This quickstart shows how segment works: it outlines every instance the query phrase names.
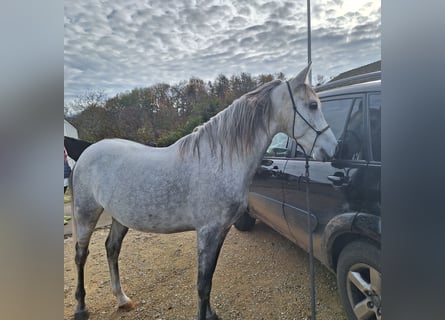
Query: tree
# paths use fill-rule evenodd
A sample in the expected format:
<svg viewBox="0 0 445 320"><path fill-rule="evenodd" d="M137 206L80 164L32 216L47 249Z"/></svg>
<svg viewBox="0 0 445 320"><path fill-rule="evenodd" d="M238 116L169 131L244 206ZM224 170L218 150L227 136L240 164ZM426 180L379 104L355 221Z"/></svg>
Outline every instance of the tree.
<svg viewBox="0 0 445 320"><path fill-rule="evenodd" d="M273 75L269 74L261 74L256 78L256 82L258 83L258 86L262 85L271 81L274 79Z"/></svg>
<svg viewBox="0 0 445 320"><path fill-rule="evenodd" d="M208 120L217 113L227 107L237 98L259 86L274 79L272 74L262 74L253 78L249 73L243 72L230 78L220 73L214 81L207 83L201 79L194 77L174 85L160 83L144 88L135 88L129 92L118 94L107 100L103 91L88 91L79 97L69 106L70 110L78 110L77 114L70 118L79 130L79 136L85 140L94 141L111 137L124 138L151 145L166 146L192 131L197 126ZM277 77L284 79L284 73L278 73Z"/></svg>
<svg viewBox="0 0 445 320"><path fill-rule="evenodd" d="M286 80L286 77L284 73L282 72L277 73L276 74L275 73L276 79L283 80L283 81Z"/></svg>
<svg viewBox="0 0 445 320"><path fill-rule="evenodd" d="M113 129L113 119L110 113L105 109L103 107L91 104L80 113L70 118L69 119L78 130L79 138L93 142L109 137L113 137L115 133L109 129Z"/></svg>
<svg viewBox="0 0 445 320"><path fill-rule="evenodd" d="M317 74L316 79L317 79L316 82L316 86L318 86L322 85L327 82L327 80L324 76L324 75Z"/></svg>
<svg viewBox="0 0 445 320"><path fill-rule="evenodd" d="M97 90L88 90L82 94L78 95L74 100L64 105L64 115L72 115L81 112L90 106L102 106L107 102L107 97L103 89L99 89Z"/></svg>
<svg viewBox="0 0 445 320"><path fill-rule="evenodd" d="M256 85L251 76L249 73L242 72L239 76L233 75L231 78L231 87L234 94L235 98L237 98L248 92L252 90L256 87Z"/></svg>

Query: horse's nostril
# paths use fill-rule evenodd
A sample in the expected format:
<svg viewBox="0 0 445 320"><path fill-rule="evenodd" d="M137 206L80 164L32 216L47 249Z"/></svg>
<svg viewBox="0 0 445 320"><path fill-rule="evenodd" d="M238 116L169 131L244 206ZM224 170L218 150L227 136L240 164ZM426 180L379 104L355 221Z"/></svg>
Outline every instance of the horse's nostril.
<svg viewBox="0 0 445 320"><path fill-rule="evenodd" d="M329 161L329 155L325 152L324 151L323 158L323 162L327 161L328 159Z"/></svg>
<svg viewBox="0 0 445 320"><path fill-rule="evenodd" d="M324 148L320 148L313 154L313 158L319 161L325 162L328 158L329 160L329 156L328 154Z"/></svg>
<svg viewBox="0 0 445 320"><path fill-rule="evenodd" d="M337 144L335 148L334 155L335 155L339 152L340 146L340 144Z"/></svg>

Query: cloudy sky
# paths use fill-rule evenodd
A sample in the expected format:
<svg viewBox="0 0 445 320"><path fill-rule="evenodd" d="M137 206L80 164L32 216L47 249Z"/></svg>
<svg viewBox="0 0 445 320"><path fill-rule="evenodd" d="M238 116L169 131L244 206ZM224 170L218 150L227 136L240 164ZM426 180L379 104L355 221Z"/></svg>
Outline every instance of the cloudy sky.
<svg viewBox="0 0 445 320"><path fill-rule="evenodd" d="M64 76L65 102L90 90L103 90L108 97L139 87L144 87L162 82L172 84L195 77L213 81L218 74L232 75L247 72L253 76L263 73L273 73L283 72L288 78L294 75L307 64L307 13L305 0L122 0L65 0ZM312 45L313 79L319 74L328 79L342 72L380 59L381 20L379 0L312 0Z"/></svg>

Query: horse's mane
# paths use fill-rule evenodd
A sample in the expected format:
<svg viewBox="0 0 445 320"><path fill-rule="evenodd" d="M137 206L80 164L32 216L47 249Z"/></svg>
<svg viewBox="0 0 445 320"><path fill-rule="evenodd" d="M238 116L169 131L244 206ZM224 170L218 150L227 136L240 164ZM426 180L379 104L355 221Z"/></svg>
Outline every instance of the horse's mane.
<svg viewBox="0 0 445 320"><path fill-rule="evenodd" d="M271 114L271 100L270 91L283 82L280 80L275 80L265 84L235 100L230 106L213 117L208 121L202 125L196 127L192 133L182 138L179 142L180 155L184 156L186 152L191 152L196 153L200 156L199 144L203 137L206 136L213 156L215 154L219 144L222 159L223 153L228 153L231 157L234 151L240 156L244 155L251 150L254 145L255 138L257 130L261 129L269 135L267 124Z"/></svg>

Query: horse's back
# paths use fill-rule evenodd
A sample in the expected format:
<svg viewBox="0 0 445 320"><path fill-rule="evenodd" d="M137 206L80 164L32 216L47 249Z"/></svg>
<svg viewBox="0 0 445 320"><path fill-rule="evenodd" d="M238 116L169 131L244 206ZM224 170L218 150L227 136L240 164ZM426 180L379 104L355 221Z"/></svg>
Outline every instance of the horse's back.
<svg viewBox="0 0 445 320"><path fill-rule="evenodd" d="M122 139L104 139L92 145L88 148L85 151L80 157L78 162L83 166L90 166L96 164L102 164L108 166L117 165L124 162L129 163L141 161L149 161L164 160L168 158L174 159L174 153L172 148L159 148L147 146L133 141Z"/></svg>
<svg viewBox="0 0 445 320"><path fill-rule="evenodd" d="M164 170L170 170L178 165L176 152L171 148L159 148L151 147L132 141L121 139L104 139L92 145L82 154L77 162L73 178L86 181L95 185L100 184L102 190L104 184L118 185L123 187L125 186L137 185L137 181L143 178L153 180L154 175Z"/></svg>
<svg viewBox="0 0 445 320"><path fill-rule="evenodd" d="M119 139L101 140L87 149L76 164L73 180L75 184L74 198L80 205L93 202L105 209L123 224L142 231L157 231L156 228L165 232L169 230L165 225L169 224L175 226L174 220L180 220L182 227L173 227L172 232L185 227L188 231L191 227L185 217L177 214L182 211L187 211L185 203L189 192L189 173L181 169L181 162L174 148L153 148L135 142ZM169 219L166 215L172 215Z"/></svg>
<svg viewBox="0 0 445 320"><path fill-rule="evenodd" d="M81 156L81 157L92 156L101 157L105 155L116 155L125 156L126 154L133 153L143 152L148 149L152 150L161 149L166 149L164 148L155 148L144 145L140 143L128 140L114 138L116 139L104 139L97 142L93 144L88 148L85 151ZM79 161L83 161L80 158Z"/></svg>

